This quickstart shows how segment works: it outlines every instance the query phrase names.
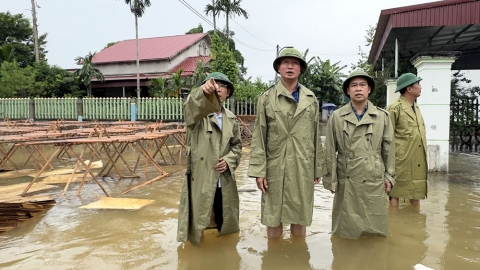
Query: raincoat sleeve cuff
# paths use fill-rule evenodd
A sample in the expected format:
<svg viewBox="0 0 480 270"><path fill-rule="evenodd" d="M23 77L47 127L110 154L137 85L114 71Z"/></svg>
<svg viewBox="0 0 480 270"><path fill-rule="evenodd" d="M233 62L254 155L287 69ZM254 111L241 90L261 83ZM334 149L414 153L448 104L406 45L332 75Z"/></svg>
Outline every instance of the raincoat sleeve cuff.
<svg viewBox="0 0 480 270"><path fill-rule="evenodd" d="M392 187L392 189L395 184L396 183L394 177L393 178L390 174L386 173L385 174L385 181L389 181L391 183Z"/></svg>

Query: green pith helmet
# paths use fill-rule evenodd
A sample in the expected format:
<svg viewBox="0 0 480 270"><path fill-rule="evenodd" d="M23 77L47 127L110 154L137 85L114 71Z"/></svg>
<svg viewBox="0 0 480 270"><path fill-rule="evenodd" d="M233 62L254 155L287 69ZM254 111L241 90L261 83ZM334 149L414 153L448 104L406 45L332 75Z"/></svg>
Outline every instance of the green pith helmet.
<svg viewBox="0 0 480 270"><path fill-rule="evenodd" d="M226 75L220 72L213 72L208 75L202 83L202 85L211 78L212 78L216 81L219 81L225 83L231 91L230 90L230 95L226 98L230 98L233 94L234 90L234 88L233 84Z"/></svg>
<svg viewBox="0 0 480 270"><path fill-rule="evenodd" d="M396 83L397 85L397 89L396 87L395 93L417 82L422 80L422 78L418 77L412 73L405 73L398 78Z"/></svg>
<svg viewBox="0 0 480 270"><path fill-rule="evenodd" d="M351 73L343 83L343 91L346 96L349 97L349 96L347 93L347 89L349 86L350 80L355 77L363 77L367 80L368 84L371 88L371 90L370 94L372 94L374 91L375 87L375 83L372 77L362 70L356 70Z"/></svg>
<svg viewBox="0 0 480 270"><path fill-rule="evenodd" d="M278 74L278 69L281 59L285 57L292 57L298 59L300 62L301 68L301 72L300 74L304 73L307 67L307 62L303 59L303 55L296 49L292 47L287 47L283 49L282 49L277 57L274 61L273 64L274 69Z"/></svg>

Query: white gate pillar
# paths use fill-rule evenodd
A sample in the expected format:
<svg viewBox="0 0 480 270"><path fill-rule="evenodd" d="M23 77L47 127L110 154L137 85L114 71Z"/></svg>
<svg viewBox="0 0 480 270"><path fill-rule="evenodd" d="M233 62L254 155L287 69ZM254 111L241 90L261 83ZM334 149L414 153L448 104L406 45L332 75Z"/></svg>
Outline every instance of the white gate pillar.
<svg viewBox="0 0 480 270"><path fill-rule="evenodd" d="M458 52L447 53L434 55L421 55L413 57L411 61L417 70L417 76L422 78L421 84L422 88L421 96L417 99L417 103L420 107L425 124L427 142L429 171L437 171L448 172L449 164L449 150L450 106L451 80L452 76L451 69L452 64L457 59Z"/></svg>
<svg viewBox="0 0 480 270"><path fill-rule="evenodd" d="M396 87L396 78L390 78L392 79L387 79L385 83L387 88L386 98L387 98L386 103L387 107L389 105L396 100L397 100L400 95L399 92L395 93Z"/></svg>

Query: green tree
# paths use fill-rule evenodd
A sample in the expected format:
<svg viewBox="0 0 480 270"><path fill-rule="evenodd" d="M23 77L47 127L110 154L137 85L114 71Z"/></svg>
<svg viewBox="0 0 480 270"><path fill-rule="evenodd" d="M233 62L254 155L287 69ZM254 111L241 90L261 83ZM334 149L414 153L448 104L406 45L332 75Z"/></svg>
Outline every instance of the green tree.
<svg viewBox="0 0 480 270"><path fill-rule="evenodd" d="M197 87L201 85L201 84L205 79L207 75L205 69L204 64L202 60L198 60L200 61L197 61L195 70L191 77L190 77L188 82L190 86L190 90Z"/></svg>
<svg viewBox="0 0 480 270"><path fill-rule="evenodd" d="M103 50L112 46L116 44L117 43L118 43L118 41L116 42L110 42L101 50Z"/></svg>
<svg viewBox="0 0 480 270"><path fill-rule="evenodd" d="M8 12L0 12L0 45L9 44L13 47L15 52L14 57L17 63L21 67L25 67L31 65L35 62L34 44L33 37L33 30L29 20L25 18L20 14L13 15ZM47 34L43 34L38 39L40 54L40 59L45 59L46 50L45 50Z"/></svg>
<svg viewBox="0 0 480 270"><path fill-rule="evenodd" d="M347 66L345 65L341 66L339 61L333 64L332 65L329 59L323 61L317 56L311 58L307 63L307 68L300 78L300 83L312 90L320 100L337 104L342 104L343 96L343 92L342 88L343 80L346 76L342 71ZM308 54L308 50L304 54L305 59Z"/></svg>
<svg viewBox="0 0 480 270"><path fill-rule="evenodd" d="M219 0L212 0L212 4L207 4L204 11L205 13L205 15L209 16L210 12L212 14L214 27L213 33L216 34L217 32L216 22L216 18L219 16L220 12Z"/></svg>
<svg viewBox="0 0 480 270"><path fill-rule="evenodd" d="M219 0L218 2L218 6L220 10L221 11L225 14L226 20L226 37L228 42L230 34L229 25L229 18L232 17L232 18L236 15L244 17L246 19L248 19L248 12L241 7L241 2L244 0Z"/></svg>
<svg viewBox="0 0 480 270"><path fill-rule="evenodd" d="M24 68L19 67L15 60L11 62L2 62L0 69L0 98L20 98L35 97L39 95L39 89L35 89L35 76L33 68L31 66Z"/></svg>
<svg viewBox="0 0 480 270"><path fill-rule="evenodd" d="M199 24L198 27L190 29L187 33L186 31L186 34L192 34L203 33L203 28L201 24Z"/></svg>
<svg viewBox="0 0 480 270"><path fill-rule="evenodd" d="M180 94L182 89L186 88L188 83L186 79L182 78L182 74L183 70L181 67L176 73L169 72L169 76L167 80L167 85L165 93L165 96L170 96Z"/></svg>
<svg viewBox="0 0 480 270"><path fill-rule="evenodd" d="M262 92L268 88L268 85L261 80L260 78L255 78L257 79L253 82L251 81L251 77L250 77L240 82L239 82L235 90L235 100L240 101L249 100L247 99L257 100L259 96Z"/></svg>
<svg viewBox="0 0 480 270"><path fill-rule="evenodd" d="M0 64L4 61L9 62L13 60L14 58L14 47L10 44L5 44L2 46L0 46Z"/></svg>
<svg viewBox="0 0 480 270"><path fill-rule="evenodd" d="M167 79L161 76L160 76L157 78L153 79L146 83L149 88L149 93L151 96L160 97L164 97L165 95L166 85Z"/></svg>
<svg viewBox="0 0 480 270"><path fill-rule="evenodd" d="M137 76L137 97L140 98L141 88L140 89L139 67L138 45L138 18L143 16L144 13L146 8L150 6L151 4L150 0L125 0L125 3L129 5L130 7L130 11L134 14L135 18L136 41L136 54Z"/></svg>
<svg viewBox="0 0 480 270"><path fill-rule="evenodd" d="M212 54L212 62L211 66L212 70L224 73L232 82L236 87L238 80L238 67L233 55L233 54L226 46L218 35L214 34L212 38L211 48Z"/></svg>
<svg viewBox="0 0 480 270"><path fill-rule="evenodd" d="M76 70L74 74L79 77L79 79L87 88L87 95L91 95L91 81L94 77L95 78L99 80L104 81L104 77L100 70L96 68L95 67L93 63L93 59L96 53L95 51L93 54L90 52L84 57L80 57L74 58L76 62L82 65L82 68Z"/></svg>
<svg viewBox="0 0 480 270"><path fill-rule="evenodd" d="M35 86L39 91L41 97L80 97L85 95L85 91L80 90L80 86L74 74L59 67L55 66L51 66L45 61L41 60L40 62L36 63L32 66L34 70L35 78Z"/></svg>
<svg viewBox="0 0 480 270"><path fill-rule="evenodd" d="M226 36L221 31L217 31L216 35L220 38L221 42L228 44L228 48L232 51L234 58L238 65L239 70L242 74L246 74L247 70L247 69L244 65L245 60L242 54L239 50L236 49L236 45L234 41L234 40L231 39L227 40ZM208 31L208 33L212 38L215 34L213 30Z"/></svg>

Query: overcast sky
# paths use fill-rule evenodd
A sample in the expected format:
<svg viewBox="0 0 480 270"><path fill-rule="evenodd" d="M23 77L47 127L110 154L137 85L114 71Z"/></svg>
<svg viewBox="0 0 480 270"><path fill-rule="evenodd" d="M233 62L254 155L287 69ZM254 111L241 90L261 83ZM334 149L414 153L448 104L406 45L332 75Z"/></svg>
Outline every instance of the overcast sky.
<svg viewBox="0 0 480 270"><path fill-rule="evenodd" d="M230 22L230 29L235 32L235 38L248 46L235 42L245 59L245 65L248 69L247 76L260 77L266 82L272 79L274 74L272 63L276 55L276 45L285 46L294 46L301 51L310 50L309 56L320 56L322 60L329 59L334 62L341 61L341 65L347 65L346 73L350 71L351 63L356 63L358 59L358 46L362 46L363 51L369 52L370 48L365 47L365 35L369 25L375 25L378 20L381 10L429 2L433 0L398 0L394 1L378 0L269 0L242 0L242 7L250 14L248 19L236 17ZM100 51L110 42L135 38L134 17L123 0L37 0L38 7L37 14L40 34L47 33L47 57L49 64L71 69L76 67L74 59L78 56L84 56L89 52ZM139 19L139 38L180 35L201 23L205 32L213 28L192 12L180 0L151 0L152 4ZM31 0L0 0L0 11L9 11L14 14L23 13L25 17L31 19ZM182 0L206 17L204 13L205 6L212 0ZM220 28L225 28L225 17L221 15L217 23Z"/></svg>

